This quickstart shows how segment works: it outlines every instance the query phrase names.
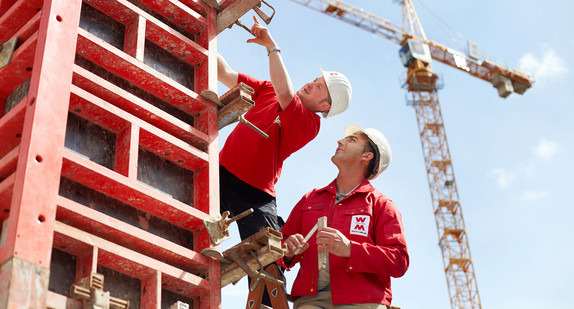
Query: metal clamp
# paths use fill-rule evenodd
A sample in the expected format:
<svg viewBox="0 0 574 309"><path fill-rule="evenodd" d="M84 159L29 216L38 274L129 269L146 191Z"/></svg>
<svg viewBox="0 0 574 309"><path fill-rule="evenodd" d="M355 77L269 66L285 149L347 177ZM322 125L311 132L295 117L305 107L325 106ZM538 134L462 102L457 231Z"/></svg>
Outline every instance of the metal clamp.
<svg viewBox="0 0 574 309"><path fill-rule="evenodd" d="M266 24L270 23L275 14L275 10L273 7L263 0L262 0L252 8L257 14ZM209 5L215 9L219 13L223 11L223 8L219 4L217 0L201 0L205 3ZM239 19L240 16L237 16L237 20L231 23L229 26L225 25L227 28L231 28L234 24L244 29L251 34L251 29L241 22ZM264 5L273 10L271 16L269 16L261 10L261 3L266 4Z"/></svg>
<svg viewBox="0 0 574 309"><path fill-rule="evenodd" d="M272 10L272 12L271 16L267 16L260 8L261 7L261 3L257 6L253 7L253 9L263 21L267 24L269 24L273 18L275 14L275 9L265 1L263 0L260 1Z"/></svg>
<svg viewBox="0 0 574 309"><path fill-rule="evenodd" d="M18 39L17 37L13 37L13 38L6 42L0 42L0 69L6 66L10 63Z"/></svg>
<svg viewBox="0 0 574 309"><path fill-rule="evenodd" d="M253 212L252 207L246 211L228 220L230 213L228 210L221 215L216 215L204 220L204 224L207 230L210 237L211 241L215 246L219 244L226 239L230 238L230 234L228 228L230 224L236 221L245 217Z"/></svg>
<svg viewBox="0 0 574 309"><path fill-rule="evenodd" d="M88 277L81 279L79 285L72 284L70 288L70 294L73 299L79 299L83 300L83 309L94 308L129 309L129 301L111 297L109 291L103 292L104 278L103 274L91 273Z"/></svg>

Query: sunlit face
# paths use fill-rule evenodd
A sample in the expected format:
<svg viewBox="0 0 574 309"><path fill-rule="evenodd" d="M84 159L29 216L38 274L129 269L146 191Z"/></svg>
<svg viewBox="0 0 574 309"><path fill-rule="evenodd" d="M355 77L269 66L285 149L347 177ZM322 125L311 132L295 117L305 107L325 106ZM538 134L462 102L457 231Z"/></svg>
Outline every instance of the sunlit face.
<svg viewBox="0 0 574 309"><path fill-rule="evenodd" d="M312 111L317 112L326 111L330 109L329 96L329 92L324 78L320 77L311 82L304 85L297 93L303 105L308 109Z"/></svg>
<svg viewBox="0 0 574 309"><path fill-rule="evenodd" d="M332 160L336 165L347 162L348 163L360 163L361 159L363 158L363 154L368 141L363 135L359 134L355 134L344 137L345 138L338 141L338 146L336 150L334 155L332 156Z"/></svg>

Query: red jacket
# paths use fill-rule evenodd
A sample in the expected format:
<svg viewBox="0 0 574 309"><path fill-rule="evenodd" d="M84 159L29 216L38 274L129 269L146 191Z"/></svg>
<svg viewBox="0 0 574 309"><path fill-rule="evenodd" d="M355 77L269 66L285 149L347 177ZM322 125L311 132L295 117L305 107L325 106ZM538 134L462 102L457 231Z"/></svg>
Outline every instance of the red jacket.
<svg viewBox="0 0 574 309"><path fill-rule="evenodd" d="M392 201L376 189L365 179L357 189L335 205L336 195L336 185L334 181L326 187L308 192L295 206L282 230L284 241L289 236L297 233L306 236L320 217L327 216L329 226L340 231L350 240L352 245L350 258L344 258L329 254L330 280L333 304L372 303L391 304L392 295L390 277L400 277L408 270L409 258L400 213ZM305 252L294 257L287 266L282 259L277 262L288 268L300 262L300 268L291 290L291 296L315 295L317 291L318 268L316 238L316 233L309 241L310 246Z"/></svg>

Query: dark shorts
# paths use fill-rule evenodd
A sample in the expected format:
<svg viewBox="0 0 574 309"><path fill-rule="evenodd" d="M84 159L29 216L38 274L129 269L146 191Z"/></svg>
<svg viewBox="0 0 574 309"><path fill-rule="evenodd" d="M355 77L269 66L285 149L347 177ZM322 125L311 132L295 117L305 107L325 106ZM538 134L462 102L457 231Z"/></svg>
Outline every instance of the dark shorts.
<svg viewBox="0 0 574 309"><path fill-rule="evenodd" d="M220 165L220 212L230 211L230 218L242 213L250 208L253 208L253 213L237 221L240 238L243 240L263 229L269 227L274 229L280 231L284 223L283 219L277 215L276 198L244 182L231 173L224 167ZM266 289L263 296L262 304L271 306L271 302ZM279 266L281 278L285 284L284 269ZM251 286L251 278L248 278L249 286Z"/></svg>
<svg viewBox="0 0 574 309"><path fill-rule="evenodd" d="M248 216L237 221L241 241L256 233L263 228L270 227L278 231L280 231L284 223L277 213L276 198L244 182L231 173L224 167L220 165L220 212L222 213L226 211L230 211L230 218L240 214L252 207L254 212Z"/></svg>

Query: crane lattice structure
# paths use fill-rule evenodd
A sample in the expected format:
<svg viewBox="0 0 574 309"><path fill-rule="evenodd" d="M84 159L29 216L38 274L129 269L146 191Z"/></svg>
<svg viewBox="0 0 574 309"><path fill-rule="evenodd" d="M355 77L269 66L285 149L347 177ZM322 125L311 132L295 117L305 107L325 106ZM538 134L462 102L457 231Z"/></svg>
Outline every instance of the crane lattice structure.
<svg viewBox="0 0 574 309"><path fill-rule="evenodd" d="M432 59L464 71L473 76L492 83L501 97L506 97L513 92L523 94L535 82L526 74L484 59L482 61L475 45L469 44L469 51L467 55L427 39L411 0L402 0L403 14L403 28L397 27L387 20L364 10L338 0L291 0L390 40L401 45L399 53L404 66L408 68L404 86L409 92L407 103L415 109L437 229L449 294L452 308L481 308L477 284L461 207L437 92L442 85L431 67Z"/></svg>

